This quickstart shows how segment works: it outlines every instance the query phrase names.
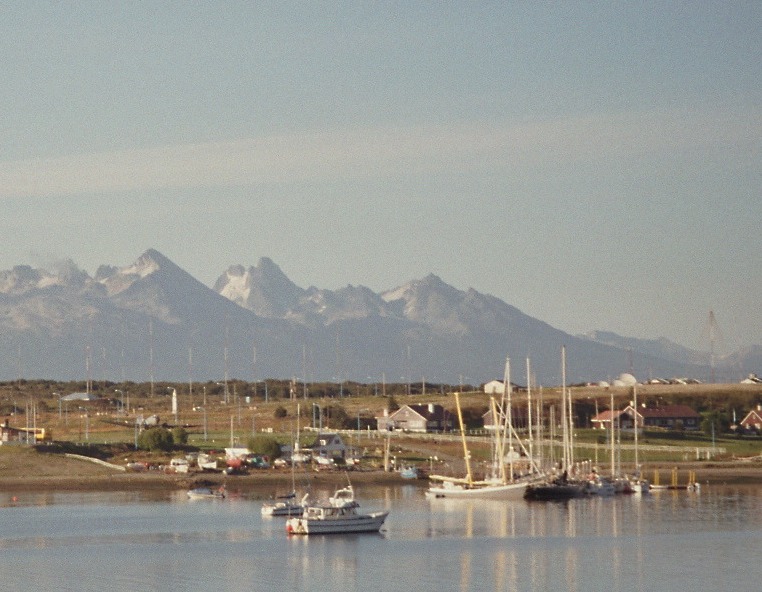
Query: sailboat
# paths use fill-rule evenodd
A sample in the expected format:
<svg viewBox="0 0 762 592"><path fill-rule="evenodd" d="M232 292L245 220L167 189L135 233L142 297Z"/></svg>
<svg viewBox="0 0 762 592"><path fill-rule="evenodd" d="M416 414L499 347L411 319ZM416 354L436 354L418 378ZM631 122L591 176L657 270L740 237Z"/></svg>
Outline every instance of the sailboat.
<svg viewBox="0 0 762 592"><path fill-rule="evenodd" d="M638 433L638 415L637 392L637 387L633 385L633 412L634 442L634 455L635 473L629 478L630 484L630 488L633 493L642 494L649 493L651 487L649 481L641 477L641 470L639 462Z"/></svg>
<svg viewBox="0 0 762 592"><path fill-rule="evenodd" d="M571 396L566 387L566 362L565 347L562 347L562 387L561 410L563 458L560 468L562 472L560 476L548 481L528 485L523 497L528 500L562 500L580 496L585 493L587 486L586 482L580 481L570 477L570 472L574 464L573 423L571 400Z"/></svg>
<svg viewBox="0 0 762 592"><path fill-rule="evenodd" d="M515 478L513 440L516 433L512 423L510 369L510 359L506 358L503 397L499 408L493 396L490 400L494 428L493 441L493 476L484 480L475 480L471 471L470 456L466 440L458 392L454 393L461 434L466 472L465 478L457 478L435 475L430 476L430 480L440 482L430 486L425 495L429 499L521 499L529 483L535 481L539 472L530 456L529 461L532 468L531 475ZM508 469L506 469L506 455L508 459Z"/></svg>
<svg viewBox="0 0 762 592"><path fill-rule="evenodd" d="M261 508L261 514L264 516L282 516L289 517L302 515L309 502L309 492L305 493L301 500L297 501L296 497L295 476L296 455L299 454L299 405L297 405L297 428L296 437L292 452L291 463L291 473L292 489L290 493L275 498L275 501L264 503Z"/></svg>

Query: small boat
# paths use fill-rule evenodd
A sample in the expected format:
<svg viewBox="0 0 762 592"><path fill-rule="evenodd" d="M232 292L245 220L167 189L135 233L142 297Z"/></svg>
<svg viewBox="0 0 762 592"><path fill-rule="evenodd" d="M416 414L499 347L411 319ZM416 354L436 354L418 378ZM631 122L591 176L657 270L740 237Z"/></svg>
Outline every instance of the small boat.
<svg viewBox="0 0 762 592"><path fill-rule="evenodd" d="M189 499L224 499L226 495L225 485L215 489L211 487L200 487L191 489L186 492Z"/></svg>
<svg viewBox="0 0 762 592"><path fill-rule="evenodd" d="M407 466L409 467L404 467L400 470L400 474L401 478L406 479L418 479L419 475L418 468L413 466Z"/></svg>
<svg viewBox="0 0 762 592"><path fill-rule="evenodd" d="M585 490L585 493L589 495L596 495L604 497L614 496L618 492L616 484L607 478L595 474L588 479Z"/></svg>
<svg viewBox="0 0 762 592"><path fill-rule="evenodd" d="M296 494L293 492L285 496L280 496L273 502L263 504L261 511L262 516L299 516L303 514L309 498L309 493L305 494L299 502L296 502Z"/></svg>
<svg viewBox="0 0 762 592"><path fill-rule="evenodd" d="M189 463L187 459L183 458L173 458L170 460L169 471L171 472L184 474L189 472Z"/></svg>
<svg viewBox="0 0 762 592"><path fill-rule="evenodd" d="M216 471L218 470L216 457L213 456L207 453L200 453L197 458L197 462L198 468L202 471Z"/></svg>
<svg viewBox="0 0 762 592"><path fill-rule="evenodd" d="M355 501L352 486L335 491L326 503L306 506L302 516L287 519L286 530L288 534L302 535L317 534L334 534L372 532L378 532L383 525L388 515L389 511L381 511L362 514L358 512L359 504Z"/></svg>

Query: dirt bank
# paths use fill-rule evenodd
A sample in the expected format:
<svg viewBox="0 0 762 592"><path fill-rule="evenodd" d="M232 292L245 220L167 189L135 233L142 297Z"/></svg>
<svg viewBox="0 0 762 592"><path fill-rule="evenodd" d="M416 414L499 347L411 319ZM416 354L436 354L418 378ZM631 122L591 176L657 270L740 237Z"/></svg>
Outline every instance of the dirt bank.
<svg viewBox="0 0 762 592"><path fill-rule="evenodd" d="M286 491L291 489L291 472L287 469L255 470L246 475L225 475L221 473L168 474L161 471L130 472L58 454L39 453L31 449L8 449L0 445L0 491L120 491L143 490L181 490L191 488L201 483L216 484L226 483L228 487L243 491L258 492ZM674 469L679 484L687 483L690 474L695 473L696 480L705 485L762 484L762 460L741 462L717 462L677 463L645 466L642 476L653 481L657 470L660 484L671 484ZM347 472L336 470L310 471L308 477L312 486L329 488L347 482L347 475L354 484L408 484L426 487L426 480L411 481L402 479L398 473L370 469ZM307 481L303 474L296 477L299 482Z"/></svg>

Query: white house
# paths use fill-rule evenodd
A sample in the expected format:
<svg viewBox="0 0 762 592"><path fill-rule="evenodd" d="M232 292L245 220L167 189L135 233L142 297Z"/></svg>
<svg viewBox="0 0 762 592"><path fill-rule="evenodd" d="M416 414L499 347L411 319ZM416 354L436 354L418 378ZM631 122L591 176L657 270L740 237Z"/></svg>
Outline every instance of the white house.
<svg viewBox="0 0 762 592"><path fill-rule="evenodd" d="M503 381L499 380L492 380L484 384L484 393L493 395L500 394L500 395L505 394L505 386Z"/></svg>

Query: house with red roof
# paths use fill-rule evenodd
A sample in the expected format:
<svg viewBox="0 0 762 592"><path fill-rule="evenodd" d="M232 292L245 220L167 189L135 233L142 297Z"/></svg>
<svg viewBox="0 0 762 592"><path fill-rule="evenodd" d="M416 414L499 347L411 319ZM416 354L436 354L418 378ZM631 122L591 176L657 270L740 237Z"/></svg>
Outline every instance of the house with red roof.
<svg viewBox="0 0 762 592"><path fill-rule="evenodd" d="M590 420L594 428L601 429L609 429L613 421L615 426L625 430L632 430L636 421L639 428L649 428L699 430L702 416L690 407L685 405L672 405L656 407L639 407L636 411L631 404L621 410L607 410L597 415Z"/></svg>
<svg viewBox="0 0 762 592"><path fill-rule="evenodd" d="M756 409L752 409L741 421L740 424L745 430L761 432L762 430L762 405L757 405Z"/></svg>

